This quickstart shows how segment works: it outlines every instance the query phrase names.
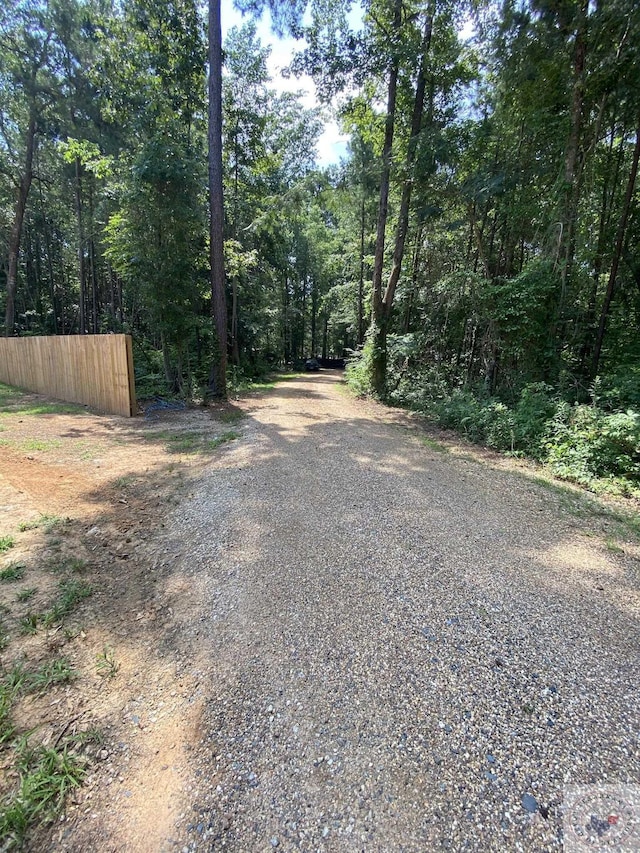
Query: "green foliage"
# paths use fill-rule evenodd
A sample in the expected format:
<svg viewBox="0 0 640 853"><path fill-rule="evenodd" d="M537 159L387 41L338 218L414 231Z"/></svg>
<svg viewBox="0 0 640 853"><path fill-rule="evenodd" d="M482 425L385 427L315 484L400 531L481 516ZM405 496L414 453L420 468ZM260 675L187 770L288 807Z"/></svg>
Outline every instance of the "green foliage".
<svg viewBox="0 0 640 853"><path fill-rule="evenodd" d="M41 614L30 612L20 619L20 631L22 635L35 635L37 632L39 624L41 620Z"/></svg>
<svg viewBox="0 0 640 853"><path fill-rule="evenodd" d="M62 657L48 661L36 670L26 674L23 684L23 689L32 692L43 692L55 685L69 683L75 676L75 672L72 668L67 657Z"/></svg>
<svg viewBox="0 0 640 853"><path fill-rule="evenodd" d="M607 485L618 492L627 493L640 486L640 414L634 410L609 414L594 406L562 404L549 424L545 445L548 463L556 476L573 480L589 487L603 488Z"/></svg>
<svg viewBox="0 0 640 853"><path fill-rule="evenodd" d="M8 848L21 846L28 829L36 823L53 819L62 807L67 793L82 782L84 769L78 758L71 753L66 746L60 749L41 746L33 749L25 742L19 749L17 766L19 774L19 784L17 790L10 791L0 804L0 835L4 840Z"/></svg>
<svg viewBox="0 0 640 853"><path fill-rule="evenodd" d="M8 551L15 546L15 541L14 536L6 535L1 537L0 538L0 554L4 553Z"/></svg>
<svg viewBox="0 0 640 853"><path fill-rule="evenodd" d="M593 398L599 406L608 410L622 410L633 409L640 412L640 365L636 362L618 365L610 372L602 376L596 378L592 391Z"/></svg>
<svg viewBox="0 0 640 853"><path fill-rule="evenodd" d="M59 583L59 592L51 608L42 615L42 622L46 628L63 623L65 618L77 607L80 602L92 594L92 589L90 585L85 582L74 579L65 579Z"/></svg>
<svg viewBox="0 0 640 853"><path fill-rule="evenodd" d="M362 397L371 396L374 392L371 382L374 346L372 342L371 335L369 334L361 350L353 353L348 360L345 371L345 378L348 386L355 395Z"/></svg>
<svg viewBox="0 0 640 853"><path fill-rule="evenodd" d="M70 518L66 517L43 514L34 520L27 522L22 522L18 525L18 529L22 532L35 529L42 528L45 533L49 534L58 529L70 523Z"/></svg>
<svg viewBox="0 0 640 853"><path fill-rule="evenodd" d="M37 592L37 587L25 587L19 591L16 595L16 602L23 603L30 600Z"/></svg>
<svg viewBox="0 0 640 853"><path fill-rule="evenodd" d="M488 397L481 390L457 389L447 393L442 378L427 382L423 375L421 385L410 378L393 395L394 402L407 405L434 418L440 426L458 431L471 441L500 451L526 455L546 464L556 476L579 483L595 490L607 490L622 494L637 493L640 486L640 413L631 409L625 412L608 412L594 405L574 405L558 400L550 386L540 382L525 386L514 404L509 405L499 399Z"/></svg>
<svg viewBox="0 0 640 853"><path fill-rule="evenodd" d="M22 579L24 575L25 567L24 563L12 562L0 571L0 582L14 582Z"/></svg>
<svg viewBox="0 0 640 853"><path fill-rule="evenodd" d="M96 671L99 676L109 678L113 678L116 676L119 669L119 665L115 658L113 649L107 646L104 646L103 651L96 656Z"/></svg>
<svg viewBox="0 0 640 853"><path fill-rule="evenodd" d="M239 434L234 431L227 431L220 435L210 438L207 434L200 432L185 432L173 433L169 431L151 432L146 434L147 440L153 441L160 440L165 442L167 452L179 454L208 454L223 444L240 438Z"/></svg>

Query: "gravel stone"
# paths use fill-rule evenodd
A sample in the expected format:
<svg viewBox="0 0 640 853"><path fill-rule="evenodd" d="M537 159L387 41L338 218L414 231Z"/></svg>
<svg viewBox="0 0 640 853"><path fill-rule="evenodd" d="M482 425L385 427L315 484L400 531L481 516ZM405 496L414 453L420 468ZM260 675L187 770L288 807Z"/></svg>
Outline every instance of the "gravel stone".
<svg viewBox="0 0 640 853"><path fill-rule="evenodd" d="M352 399L341 392L336 374L325 372L278 385L270 394L243 400L242 440L225 446L166 523L167 549L191 578L191 595L200 615L180 628L210 662L198 681L204 706L199 728L201 740L189 755L194 769L193 799L207 816L204 831L187 832L186 818L174 836L193 850L245 853L270 849L348 853L455 851L560 851L562 847L562 798L567 784L630 783L640 778L639 576L634 557L610 551L590 521L565 511L562 498L495 457L436 452L424 445L410 415Z"/></svg>

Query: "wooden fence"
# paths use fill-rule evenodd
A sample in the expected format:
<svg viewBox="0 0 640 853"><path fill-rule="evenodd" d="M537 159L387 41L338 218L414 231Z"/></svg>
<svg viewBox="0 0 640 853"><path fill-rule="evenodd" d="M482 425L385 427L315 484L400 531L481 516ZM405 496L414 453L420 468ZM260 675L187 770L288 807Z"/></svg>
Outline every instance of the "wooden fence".
<svg viewBox="0 0 640 853"><path fill-rule="evenodd" d="M0 338L0 382L67 401L84 404L103 412L129 416L136 414L137 409L135 393L131 336L120 335L94 335Z"/></svg>

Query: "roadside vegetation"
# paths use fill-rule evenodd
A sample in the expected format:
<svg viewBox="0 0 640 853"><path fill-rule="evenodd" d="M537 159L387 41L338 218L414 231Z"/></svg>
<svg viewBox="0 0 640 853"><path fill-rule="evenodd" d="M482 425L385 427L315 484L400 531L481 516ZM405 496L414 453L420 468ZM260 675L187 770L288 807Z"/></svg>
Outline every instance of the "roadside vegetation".
<svg viewBox="0 0 640 853"><path fill-rule="evenodd" d="M440 427L457 431L470 441L510 455L529 458L544 465L555 477L579 484L594 492L626 497L640 498L640 386L640 376L629 376L625 382L616 383L615 377L594 384L591 403L577 402L574 394L562 392L543 382L525 384L519 392L506 392L489 395L484 387L459 385L455 388L435 370L413 368L405 360L396 372L391 372L393 389L386 398L390 403L418 412ZM356 394L367 393L362 361L355 360L347 369L347 383Z"/></svg>
<svg viewBox="0 0 640 853"><path fill-rule="evenodd" d="M100 739L99 732L69 730L74 720L55 715L55 724L48 710L59 690L84 676L73 666L74 642L81 630L83 616L82 603L93 593L90 585L74 576L80 562L75 558L61 555L65 549L65 534L71 531L69 519L45 515L19 524L14 541L19 548L23 537L40 530L44 538L41 549L59 553L55 561L55 582L52 562L37 558L8 562L0 568L0 759L4 774L0 790L0 835L3 850L19 850L32 828L54 820L64 805L67 794L81 783L90 761L88 746ZM29 695L48 699L37 703L27 715L22 704Z"/></svg>

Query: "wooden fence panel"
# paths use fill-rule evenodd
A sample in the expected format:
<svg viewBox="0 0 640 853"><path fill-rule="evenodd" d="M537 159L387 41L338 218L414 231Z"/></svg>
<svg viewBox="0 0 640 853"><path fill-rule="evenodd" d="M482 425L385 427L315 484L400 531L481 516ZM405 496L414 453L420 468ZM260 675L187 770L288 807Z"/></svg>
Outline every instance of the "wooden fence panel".
<svg viewBox="0 0 640 853"><path fill-rule="evenodd" d="M120 335L88 335L6 338L0 338L0 382L67 401L88 405L102 412L131 416L137 412L134 381L131 336Z"/></svg>

